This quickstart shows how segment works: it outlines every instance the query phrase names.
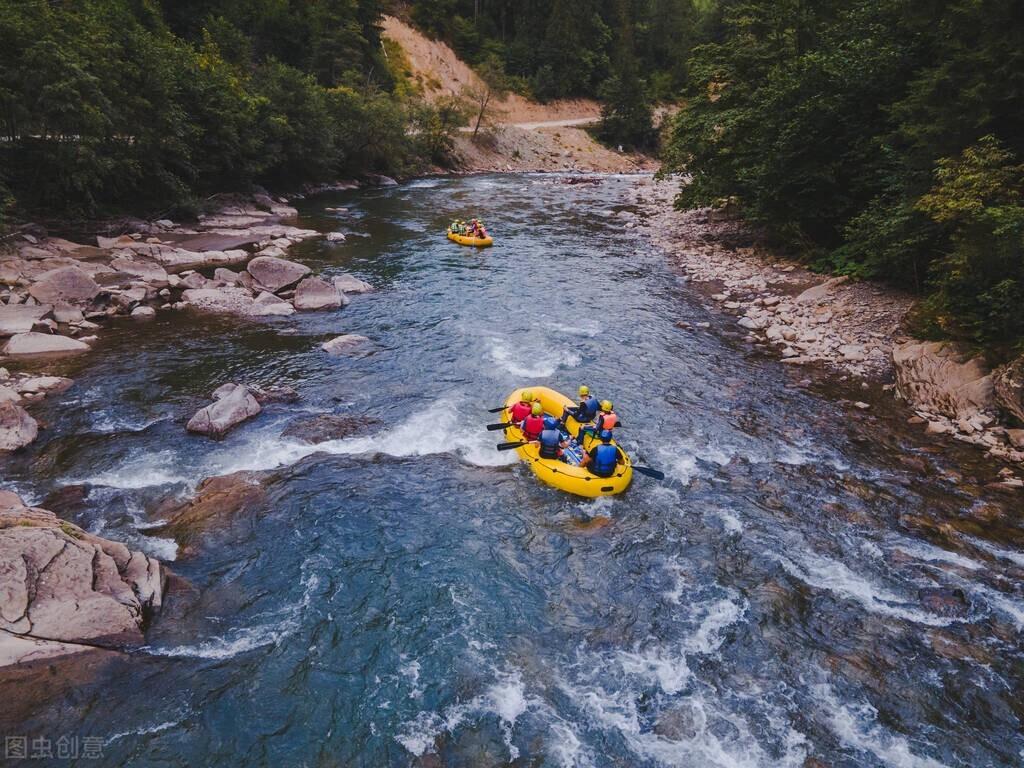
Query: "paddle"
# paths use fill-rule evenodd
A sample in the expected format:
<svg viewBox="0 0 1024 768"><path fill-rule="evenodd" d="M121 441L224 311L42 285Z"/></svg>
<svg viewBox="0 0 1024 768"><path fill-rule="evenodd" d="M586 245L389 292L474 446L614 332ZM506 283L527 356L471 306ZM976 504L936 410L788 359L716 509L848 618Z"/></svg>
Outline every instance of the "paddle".
<svg viewBox="0 0 1024 768"><path fill-rule="evenodd" d="M503 406L499 407L490 409L487 410L488 413L498 413L507 410L507 406Z"/></svg>
<svg viewBox="0 0 1024 768"><path fill-rule="evenodd" d="M653 478L660 481L665 479L665 475L663 472L647 467L632 465L633 472L634 471Z"/></svg>
<svg viewBox="0 0 1024 768"><path fill-rule="evenodd" d="M530 444L527 442L506 442L504 443L500 443L496 446L497 450L502 451L514 449Z"/></svg>
<svg viewBox="0 0 1024 768"><path fill-rule="evenodd" d="M501 429L505 429L510 427L517 426L517 425L505 423L499 423L495 424L490 424L485 426L488 431L495 431Z"/></svg>

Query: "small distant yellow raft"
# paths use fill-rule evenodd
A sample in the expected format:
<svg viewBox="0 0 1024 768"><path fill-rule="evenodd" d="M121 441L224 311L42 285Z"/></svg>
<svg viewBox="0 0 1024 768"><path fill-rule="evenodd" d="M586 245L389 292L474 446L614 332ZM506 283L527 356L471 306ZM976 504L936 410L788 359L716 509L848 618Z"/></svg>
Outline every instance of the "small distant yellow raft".
<svg viewBox="0 0 1024 768"><path fill-rule="evenodd" d="M620 446L619 450L622 461L613 476L605 478L595 475L584 468L555 459L540 458L538 444L528 444L515 449L523 461L527 462L536 475L544 482L563 491L587 498L615 495L624 491L630 484L633 472L629 457ZM577 404L563 394L544 386L533 386L513 391L506 400L505 405L507 410L520 400L521 393L526 389L532 393L535 400L539 400L546 414L560 417L565 407L573 407ZM519 442L525 440L522 432L517 426L510 426L503 431L509 442ZM570 433L578 434L579 424L571 416L566 419L566 426ZM590 448L593 438L585 438L584 448Z"/></svg>
<svg viewBox="0 0 1024 768"><path fill-rule="evenodd" d="M493 243L493 238L489 236L482 238L472 237L458 234L449 229L446 236L451 240L462 245L482 247L491 246Z"/></svg>

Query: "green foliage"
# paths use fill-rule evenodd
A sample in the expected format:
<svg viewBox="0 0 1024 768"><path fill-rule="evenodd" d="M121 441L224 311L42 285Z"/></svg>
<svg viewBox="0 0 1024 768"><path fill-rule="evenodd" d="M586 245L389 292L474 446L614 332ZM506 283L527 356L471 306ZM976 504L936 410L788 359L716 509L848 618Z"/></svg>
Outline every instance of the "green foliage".
<svg viewBox="0 0 1024 768"><path fill-rule="evenodd" d="M0 190L0 210L9 207L12 195L23 209L90 215L113 210L156 211L217 191L244 189L256 183L290 184L370 171L409 172L439 154L437 135L430 146L409 139L409 128L422 117L405 74L390 68L380 45L378 0L82 0L74 3L0 1L0 162L6 186Z"/></svg>
<svg viewBox="0 0 1024 768"><path fill-rule="evenodd" d="M948 334L993 346L1020 337L1020 251L1017 204L1009 193L1022 187L1017 164L1024 155L1024 20L1015 0L943 0L918 6L895 0L846 0L814 5L801 0L728 0L703 22L707 41L694 47L686 68L688 104L673 121L662 170L688 173L692 179L679 198L681 206L708 205L734 197L744 215L819 265L853 275L880 277L927 292L924 321Z"/></svg>

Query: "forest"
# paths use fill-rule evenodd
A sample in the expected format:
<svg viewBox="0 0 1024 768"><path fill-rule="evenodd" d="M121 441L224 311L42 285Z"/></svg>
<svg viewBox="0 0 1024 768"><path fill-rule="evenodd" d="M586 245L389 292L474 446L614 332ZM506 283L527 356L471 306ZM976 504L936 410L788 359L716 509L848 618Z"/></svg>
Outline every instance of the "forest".
<svg viewBox="0 0 1024 768"><path fill-rule="evenodd" d="M507 87L541 101L566 97L597 97L604 107L597 135L611 145L661 152L663 174L685 175L679 207L728 205L765 232L774 244L826 271L884 280L922 295L913 330L925 336L959 338L1002 356L1020 348L1024 332L1024 5L1014 0L601 0L422 0L402 4L375 0L0 0L0 209L70 215L186 209L201 195L258 184L277 186L369 172L408 174L449 161L453 117L424 103L400 79L379 33L381 13L396 13L451 45L462 58ZM657 105L677 110L656 133L652 116Z"/></svg>

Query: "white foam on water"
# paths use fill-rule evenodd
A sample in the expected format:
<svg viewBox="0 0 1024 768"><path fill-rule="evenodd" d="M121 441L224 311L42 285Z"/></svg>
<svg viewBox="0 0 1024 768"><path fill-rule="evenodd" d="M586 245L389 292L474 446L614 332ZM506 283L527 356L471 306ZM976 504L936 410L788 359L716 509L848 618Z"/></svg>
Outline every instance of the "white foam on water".
<svg viewBox="0 0 1024 768"><path fill-rule="evenodd" d="M423 689L419 684L421 669L420 663L416 659L402 664L399 668L399 673L409 681L411 686L410 695L411 698L421 698L423 693Z"/></svg>
<svg viewBox="0 0 1024 768"><path fill-rule="evenodd" d="M615 506L615 498L610 496L605 496L577 502L574 506L582 513L590 517L600 517L611 518L613 515L613 510Z"/></svg>
<svg viewBox="0 0 1024 768"><path fill-rule="evenodd" d="M1024 567L1024 553L1018 551L1007 549L975 537L964 537L970 544L998 558L1012 562L1017 566Z"/></svg>
<svg viewBox="0 0 1024 768"><path fill-rule="evenodd" d="M947 768L942 762L926 757L921 757L913 753L906 738L890 731L878 723L876 709L867 703L851 706L842 703L830 685L823 683L812 687L815 699L822 707L825 723L845 745L859 751L868 753L892 768Z"/></svg>
<svg viewBox="0 0 1024 768"><path fill-rule="evenodd" d="M724 630L740 621L746 612L746 606L734 601L737 596L735 592L729 597L723 598L702 607L704 615L697 630L687 638L684 647L688 652L700 654L710 654L716 652L725 641Z"/></svg>
<svg viewBox="0 0 1024 768"><path fill-rule="evenodd" d="M841 562L809 551L799 554L800 564L784 556L776 554L772 555L790 575L813 587L826 590L842 598L854 601L870 612L929 626L945 626L951 624L954 619L943 618L914 607L908 600L877 585L852 571Z"/></svg>
<svg viewBox="0 0 1024 768"><path fill-rule="evenodd" d="M66 480L65 485L84 484L129 490L136 490L150 487L174 484L188 484L192 478L180 472L181 461L171 450L164 450L131 459L119 467L89 477Z"/></svg>
<svg viewBox="0 0 1024 768"><path fill-rule="evenodd" d="M692 675L684 654L656 646L640 651L631 652L621 651L616 655L616 662L626 674L657 685L663 691L668 694L675 694L683 690Z"/></svg>
<svg viewBox="0 0 1024 768"><path fill-rule="evenodd" d="M563 366L571 367L579 364L582 358L577 352L570 350L553 350L535 345L524 346L521 351L517 352L510 348L510 343L502 339L492 337L489 341L489 357L500 368L511 375L522 378L549 378Z"/></svg>
<svg viewBox="0 0 1024 768"><path fill-rule="evenodd" d="M744 529L743 524L739 518L731 512L721 509L717 509L713 512L719 519L727 533L741 533Z"/></svg>
<svg viewBox="0 0 1024 768"><path fill-rule="evenodd" d="M551 758L559 768L592 768L594 764L574 730L565 721L559 721L551 724L551 740L548 745L548 752Z"/></svg>
<svg viewBox="0 0 1024 768"><path fill-rule="evenodd" d="M152 655L159 656L222 660L235 657L261 647L279 644L300 628L303 614L311 603L314 593L320 584L320 578L311 572L303 576L302 583L304 588L302 599L274 615L271 621L253 626L237 628L220 637L214 637L197 644L168 647L157 647L147 646L139 650Z"/></svg>
<svg viewBox="0 0 1024 768"><path fill-rule="evenodd" d="M972 597L976 595L981 597L987 603L998 611L1011 619L1018 631L1024 631L1024 601L1018 600L997 590L978 584L963 582L963 588L971 593Z"/></svg>
<svg viewBox="0 0 1024 768"><path fill-rule="evenodd" d="M930 562L942 562L954 565L970 570L977 570L985 568L984 564L972 559L927 543L922 541L907 540L896 545L892 549L919 560Z"/></svg>
<svg viewBox="0 0 1024 768"><path fill-rule="evenodd" d="M100 434L112 434L129 432L134 433L141 432L158 423L169 420L169 415L146 419L124 417L101 410L93 413L91 421L91 431Z"/></svg>
<svg viewBox="0 0 1024 768"><path fill-rule="evenodd" d="M669 572L673 579L673 585L671 589L662 592L663 597L671 603L676 605L680 604L681 599L688 582L686 574L675 558L665 563L665 570Z"/></svg>
<svg viewBox="0 0 1024 768"><path fill-rule="evenodd" d="M105 740L105 744L109 745L116 741L126 737L133 736L133 737L144 736L162 732L180 726L190 712L186 711L182 716L175 720L167 721L122 732L117 733L112 735Z"/></svg>

